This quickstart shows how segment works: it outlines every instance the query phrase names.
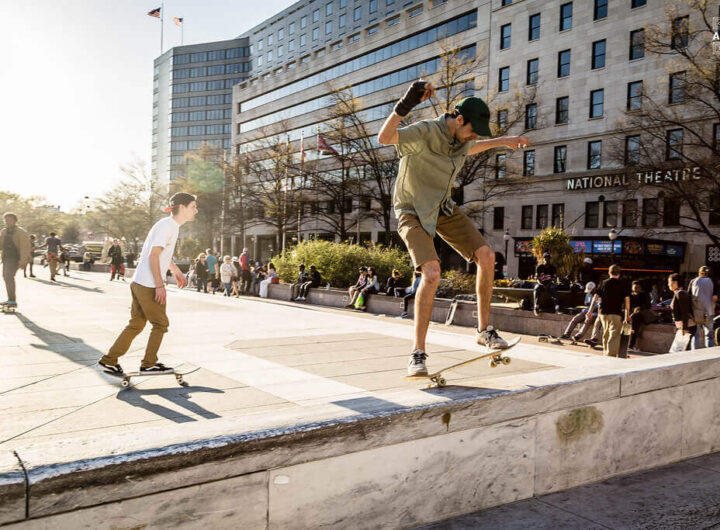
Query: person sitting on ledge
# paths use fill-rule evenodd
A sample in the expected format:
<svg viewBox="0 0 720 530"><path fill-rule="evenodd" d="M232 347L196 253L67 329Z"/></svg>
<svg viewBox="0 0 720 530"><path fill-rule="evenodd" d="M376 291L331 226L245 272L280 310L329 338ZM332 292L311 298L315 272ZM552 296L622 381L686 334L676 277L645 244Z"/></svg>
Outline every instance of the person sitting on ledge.
<svg viewBox="0 0 720 530"><path fill-rule="evenodd" d="M535 316L538 316L540 311L540 298L544 290L549 291L556 313L560 313L560 309L556 286L554 285L557 275L557 270L555 266L550 263L551 259L550 253L546 252L543 255L541 264L536 267L536 277L537 283L534 288L533 299L534 309L533 309Z"/></svg>
<svg viewBox="0 0 720 530"><path fill-rule="evenodd" d="M367 311L367 303L369 295L378 293L380 285L376 271L373 267L369 267L366 282L366 286L360 290L360 296L356 299L355 309L362 311Z"/></svg>
<svg viewBox="0 0 720 530"><path fill-rule="evenodd" d="M367 285L367 278L368 270L366 266L361 266L359 270L360 275L357 280L355 284L348 289L349 297L349 302L344 308L353 308L361 290Z"/></svg>
<svg viewBox="0 0 720 530"><path fill-rule="evenodd" d="M398 269L393 269L391 276L387 280L385 288L385 295L390 296L398 297L402 295L402 289L400 286L402 275Z"/></svg>
<svg viewBox="0 0 720 530"><path fill-rule="evenodd" d="M294 300L299 301L306 301L310 288L318 288L322 283L322 278L320 274L315 265L311 265L309 275L310 276L305 277L310 279L304 282L299 289L299 296Z"/></svg>

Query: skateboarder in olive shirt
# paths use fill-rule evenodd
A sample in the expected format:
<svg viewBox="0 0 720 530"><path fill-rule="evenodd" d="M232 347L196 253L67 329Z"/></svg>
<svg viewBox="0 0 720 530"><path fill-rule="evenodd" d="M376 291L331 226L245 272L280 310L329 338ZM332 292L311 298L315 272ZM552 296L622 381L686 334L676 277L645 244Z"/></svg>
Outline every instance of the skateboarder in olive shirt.
<svg viewBox="0 0 720 530"><path fill-rule="evenodd" d="M590 320L595 304L600 300L599 317L603 327L602 343L604 355L618 357L619 353L623 322L630 323L630 297L631 293L628 283L620 278L621 272L620 266L614 264L609 267L609 278L601 282L587 312L587 320Z"/></svg>
<svg viewBox="0 0 720 530"><path fill-rule="evenodd" d="M185 276L172 261L180 226L189 221L193 221L198 211L195 196L181 192L171 196L169 207L164 212L172 212L170 216L159 221L153 226L145 240L132 282L130 286L132 297L131 317L129 323L113 344L108 353L99 360L99 367L117 374L124 373L117 359L126 353L130 347L133 340L143 329L148 320L153 325L139 373L172 373L173 369L158 362L157 353L169 324L166 313L166 302L165 275L169 268L173 273L179 288L184 288L187 283Z"/></svg>
<svg viewBox="0 0 720 530"><path fill-rule="evenodd" d="M379 142L384 145L395 145L400 157L398 172L393 195L395 213L398 220L398 231L408 249L416 269L422 272L422 281L416 295L414 324L415 334L413 350L408 363L408 376L426 375L426 337L441 272L439 259L435 250L433 240L436 232L462 256L477 265L477 281L478 325L475 342L490 348L508 348L507 344L489 324L489 315L493 284L495 255L472 221L456 206L451 197L453 184L467 157L497 147L515 149L529 143L526 137L513 136L477 141L480 136L492 136L489 126L489 109L482 99L474 97L465 98L456 105L454 112L431 120L423 120L399 129L399 124L415 106L434 95L434 87L429 82L417 81L411 85L384 123L378 135Z"/></svg>

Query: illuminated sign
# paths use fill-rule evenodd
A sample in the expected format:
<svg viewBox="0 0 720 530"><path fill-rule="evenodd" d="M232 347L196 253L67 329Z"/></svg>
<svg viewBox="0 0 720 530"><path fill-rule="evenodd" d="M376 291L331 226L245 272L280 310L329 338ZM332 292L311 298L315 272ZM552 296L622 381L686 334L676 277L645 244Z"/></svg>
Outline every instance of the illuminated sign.
<svg viewBox="0 0 720 530"><path fill-rule="evenodd" d="M616 187L624 187L629 186L632 178L632 174L619 173L613 174L570 178L566 180L566 190L577 190L596 189ZM700 168L696 166L691 168L683 168L663 170L636 172L633 177L640 185L657 184L664 182L675 182L701 179Z"/></svg>

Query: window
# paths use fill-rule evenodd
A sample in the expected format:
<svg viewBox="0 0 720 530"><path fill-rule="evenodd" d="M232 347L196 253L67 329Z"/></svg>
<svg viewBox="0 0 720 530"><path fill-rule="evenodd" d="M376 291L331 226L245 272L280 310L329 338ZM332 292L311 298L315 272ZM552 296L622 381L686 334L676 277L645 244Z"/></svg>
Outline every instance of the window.
<svg viewBox="0 0 720 530"><path fill-rule="evenodd" d="M608 1L606 0L594 0L594 20L599 20L607 17L607 13Z"/></svg>
<svg viewBox="0 0 720 530"><path fill-rule="evenodd" d="M264 41L262 39L257 42L257 48L258 52L263 50Z"/></svg>
<svg viewBox="0 0 720 530"><path fill-rule="evenodd" d="M267 58L268 62L272 61L273 59L273 50L269 50L267 54Z"/></svg>
<svg viewBox="0 0 720 530"><path fill-rule="evenodd" d="M263 56L261 55L260 54L257 58L257 66L262 66L263 62Z"/></svg>
<svg viewBox="0 0 720 530"><path fill-rule="evenodd" d="M563 50L558 53L558 77L567 77L570 73L570 66L571 50Z"/></svg>
<svg viewBox="0 0 720 530"><path fill-rule="evenodd" d="M499 69L499 82L498 91L501 92L507 91L509 88L509 67L503 67Z"/></svg>
<svg viewBox="0 0 720 530"><path fill-rule="evenodd" d="M679 103L683 103L685 99L684 80L685 82L685 71L671 74L669 80L669 104ZM192 69L191 71L191 78L192 76Z"/></svg>
<svg viewBox="0 0 720 530"><path fill-rule="evenodd" d="M226 55L226 50L217 50L213 51L209 51L207 57L208 61L212 61L225 59ZM242 48L235 48L227 50L228 52L232 52L232 55L228 54L228 58L234 58L242 56ZM240 52L239 54L236 52Z"/></svg>
<svg viewBox="0 0 720 530"><path fill-rule="evenodd" d="M683 129L673 129L666 132L666 159L669 160L680 159L682 155L683 139Z"/></svg>
<svg viewBox="0 0 720 530"><path fill-rule="evenodd" d="M394 0L386 0L386 6L389 6L394 4Z"/></svg>
<svg viewBox="0 0 720 530"><path fill-rule="evenodd" d="M502 6L506 6L512 4L512 0L502 0L501 5Z"/></svg>
<svg viewBox="0 0 720 530"><path fill-rule="evenodd" d="M535 150L526 150L523 155L523 176L534 176L535 172Z"/></svg>
<svg viewBox="0 0 720 530"><path fill-rule="evenodd" d="M630 42L629 59L631 60L638 59L644 57L644 29L638 29L630 32Z"/></svg>
<svg viewBox="0 0 720 530"><path fill-rule="evenodd" d="M281 45L279 45L277 49L277 55L278 57L282 57L284 52L283 46Z"/></svg>
<svg viewBox="0 0 720 530"><path fill-rule="evenodd" d="M295 40L293 39L288 42L288 51L291 52L295 51Z"/></svg>
<svg viewBox="0 0 720 530"><path fill-rule="evenodd" d="M511 44L511 24L506 24L501 26L500 39L500 49L505 49L510 48Z"/></svg>
<svg viewBox="0 0 720 530"><path fill-rule="evenodd" d="M301 29L304 29L307 25L307 16L302 16L300 20L300 25Z"/></svg>
<svg viewBox="0 0 720 530"><path fill-rule="evenodd" d="M618 215L618 201L605 201L603 205L603 226L606 228L612 228L617 227Z"/></svg>
<svg viewBox="0 0 720 530"><path fill-rule="evenodd" d="M633 135L625 137L625 165L635 165L639 163L640 155L640 135Z"/></svg>
<svg viewBox="0 0 720 530"><path fill-rule="evenodd" d="M288 27L288 34L291 35L295 34L295 22L291 22Z"/></svg>
<svg viewBox="0 0 720 530"><path fill-rule="evenodd" d="M676 226L680 225L680 219L681 201L674 197L665 197L663 203L663 226Z"/></svg>
<svg viewBox="0 0 720 530"><path fill-rule="evenodd" d="M271 33L272 34L268 34L267 38L267 42L269 46L273 44L273 34Z"/></svg>
<svg viewBox="0 0 720 530"><path fill-rule="evenodd" d="M347 0L339 0L339 8L342 9L346 7L347 5Z"/></svg>
<svg viewBox="0 0 720 530"><path fill-rule="evenodd" d="M353 12L353 19L354 21L358 21L361 19L362 15L362 7L360 6L357 7L356 6Z"/></svg>
<svg viewBox="0 0 720 530"><path fill-rule="evenodd" d="M332 21L327 21L325 24L325 34L327 35L331 33L332 33Z"/></svg>
<svg viewBox="0 0 720 530"><path fill-rule="evenodd" d="M494 207L493 214L493 230L504 230L504 207Z"/></svg>
<svg viewBox="0 0 720 530"><path fill-rule="evenodd" d="M643 81L637 81L628 83L627 90L627 111L640 110L642 107L642 101Z"/></svg>
<svg viewBox="0 0 720 530"><path fill-rule="evenodd" d="M623 209L622 214L622 227L635 227L637 224L637 200L632 199L630 200L624 200L622 206Z"/></svg>
<svg viewBox="0 0 720 530"><path fill-rule="evenodd" d="M658 203L658 199L654 198L647 198L643 199L642 212L642 226L649 227L657 227L659 219Z"/></svg>
<svg viewBox="0 0 720 530"><path fill-rule="evenodd" d="M521 228L527 230L532 229L533 211L533 205L527 205L522 207Z"/></svg>
<svg viewBox="0 0 720 530"><path fill-rule="evenodd" d="M370 35L376 34L379 28L379 25L375 25L367 29L367 34Z"/></svg>
<svg viewBox="0 0 720 530"><path fill-rule="evenodd" d="M605 66L606 44L606 40L601 40L592 43L592 69L601 68Z"/></svg>
<svg viewBox="0 0 720 530"><path fill-rule="evenodd" d="M387 24L388 26L392 26L400 22L400 16L396 16L392 18L387 20Z"/></svg>
<svg viewBox="0 0 720 530"><path fill-rule="evenodd" d="M284 39L284 28L279 28L278 31L278 41L280 41Z"/></svg>
<svg viewBox="0 0 720 530"><path fill-rule="evenodd" d="M346 25L346 16L344 13L340 15L338 23L339 27L340 28L344 28Z"/></svg>
<svg viewBox="0 0 720 530"><path fill-rule="evenodd" d="M540 38L540 29L541 17L540 13L530 15L529 19L528 40L531 41L536 40Z"/></svg>
<svg viewBox="0 0 720 530"><path fill-rule="evenodd" d="M300 37L300 46L305 46L306 44L306 39L307 35L306 34L302 34Z"/></svg>
<svg viewBox="0 0 720 530"><path fill-rule="evenodd" d="M554 173L563 173L566 171L566 167L567 147L564 145L560 146L555 146L554 151Z"/></svg>
<svg viewBox="0 0 720 530"><path fill-rule="evenodd" d="M539 59L535 58L537 59L532 59L527 62L527 77L526 81L527 85L534 85L538 82Z"/></svg>
<svg viewBox="0 0 720 530"><path fill-rule="evenodd" d="M377 0L370 0L369 5L369 14L373 14L373 13L377 12Z"/></svg>
<svg viewBox="0 0 720 530"><path fill-rule="evenodd" d="M301 63L308 63L310 61L310 57L311 56L307 55L303 57L301 57Z"/></svg>
<svg viewBox="0 0 720 530"><path fill-rule="evenodd" d="M534 102L533 104L526 105L525 126L526 129L535 129L537 126L537 106Z"/></svg>
<svg viewBox="0 0 720 530"><path fill-rule="evenodd" d="M635 8L640 7L646 5L646 0L631 0L631 8Z"/></svg>
<svg viewBox="0 0 720 530"><path fill-rule="evenodd" d="M599 228L599 202L586 202L585 209L585 228Z"/></svg>
<svg viewBox="0 0 720 530"><path fill-rule="evenodd" d="M447 0L433 0L432 5L433 8L447 3L449 1Z"/></svg>
<svg viewBox="0 0 720 530"><path fill-rule="evenodd" d="M319 37L319 28L313 28L312 31L312 39L313 41L317 41Z"/></svg>
<svg viewBox="0 0 720 530"><path fill-rule="evenodd" d="M497 111L497 122L499 129L503 129L507 128L508 122L508 112L505 108ZM720 131L720 123L716 127L716 131Z"/></svg>
<svg viewBox="0 0 720 530"><path fill-rule="evenodd" d="M333 12L333 6L332 2L326 4L325 11L326 16L331 16Z"/></svg>
<svg viewBox="0 0 720 530"><path fill-rule="evenodd" d="M556 124L567 124L569 120L569 97L565 96L556 99Z"/></svg>
<svg viewBox="0 0 720 530"><path fill-rule="evenodd" d="M408 11L408 16L411 18L420 14L423 12L423 6L422 4L413 8Z"/></svg>
<svg viewBox="0 0 720 530"><path fill-rule="evenodd" d="M495 178L497 179L506 178L506 167L505 163L506 159L506 154L497 154L496 157Z"/></svg>
<svg viewBox="0 0 720 530"><path fill-rule="evenodd" d="M319 9L315 9L312 13L312 21L313 23L317 23L319 20Z"/></svg>
<svg viewBox="0 0 720 530"><path fill-rule="evenodd" d="M351 42L355 42L359 40L360 36L359 32L354 34L348 37L350 43Z"/></svg>
<svg viewBox="0 0 720 530"><path fill-rule="evenodd" d="M714 226L720 226L720 195L715 195L711 197L710 204L709 225Z"/></svg>
<svg viewBox="0 0 720 530"><path fill-rule="evenodd" d="M681 49L687 47L689 34L688 16L684 16L675 18L672 23L671 49Z"/></svg>
<svg viewBox="0 0 720 530"><path fill-rule="evenodd" d="M560 6L560 31L568 30L572 28L572 2L569 2Z"/></svg>
<svg viewBox="0 0 720 530"><path fill-rule="evenodd" d="M564 228L564 202L559 204L552 204L552 215L551 226L558 228Z"/></svg>
<svg viewBox="0 0 720 530"><path fill-rule="evenodd" d="M548 205L537 205L536 214L536 229L544 229L548 227L548 213L549 209Z"/></svg>
<svg viewBox="0 0 720 530"><path fill-rule="evenodd" d="M590 92L590 108L589 117L594 118L603 117L604 101L604 89L599 89Z"/></svg>
<svg viewBox="0 0 720 530"><path fill-rule="evenodd" d="M598 169L601 167L602 141L589 141L588 144L588 158L587 169Z"/></svg>

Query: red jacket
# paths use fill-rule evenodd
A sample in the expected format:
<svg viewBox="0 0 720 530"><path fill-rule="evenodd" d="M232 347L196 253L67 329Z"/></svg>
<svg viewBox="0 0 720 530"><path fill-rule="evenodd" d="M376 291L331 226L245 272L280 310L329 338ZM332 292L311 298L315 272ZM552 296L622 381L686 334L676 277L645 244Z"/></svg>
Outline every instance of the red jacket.
<svg viewBox="0 0 720 530"><path fill-rule="evenodd" d="M249 272L250 268L248 262L248 253L242 253L239 258L240 265L243 271L244 270L248 270Z"/></svg>

